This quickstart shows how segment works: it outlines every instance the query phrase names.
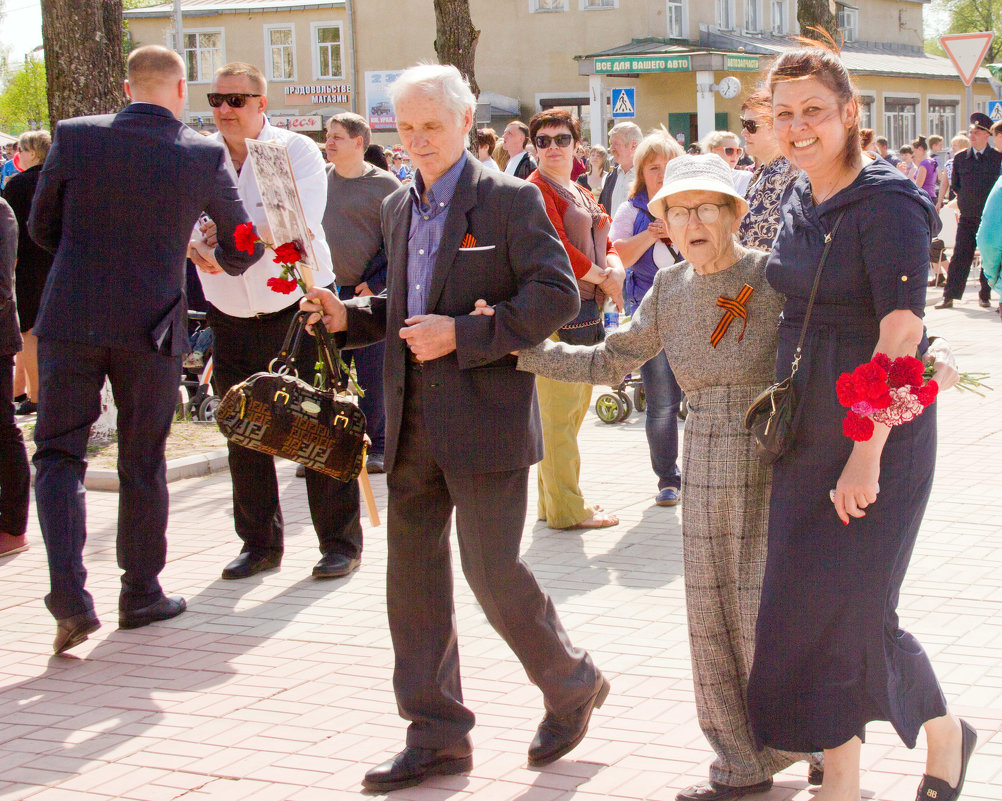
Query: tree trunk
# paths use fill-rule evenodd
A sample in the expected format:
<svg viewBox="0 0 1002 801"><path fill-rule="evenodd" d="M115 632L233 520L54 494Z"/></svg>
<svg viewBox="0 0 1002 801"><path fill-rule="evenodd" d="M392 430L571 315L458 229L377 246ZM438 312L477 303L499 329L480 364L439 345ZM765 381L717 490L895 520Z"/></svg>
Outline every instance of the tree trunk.
<svg viewBox="0 0 1002 801"><path fill-rule="evenodd" d="M122 0L42 0L42 28L46 67L48 104L50 124L54 126L59 120L77 116L115 112L125 103L122 85L124 77Z"/></svg>
<svg viewBox="0 0 1002 801"><path fill-rule="evenodd" d="M475 96L479 96L480 90L475 77L475 53L480 31L474 28L470 15L469 0L434 0L436 19L436 39L434 43L436 53L440 64L453 64L466 77Z"/></svg>
<svg viewBox="0 0 1002 801"><path fill-rule="evenodd" d="M797 19L800 26L801 36L819 41L827 41L826 33L836 45L841 46L841 43L837 28L837 21L830 0L798 0L797 9Z"/></svg>

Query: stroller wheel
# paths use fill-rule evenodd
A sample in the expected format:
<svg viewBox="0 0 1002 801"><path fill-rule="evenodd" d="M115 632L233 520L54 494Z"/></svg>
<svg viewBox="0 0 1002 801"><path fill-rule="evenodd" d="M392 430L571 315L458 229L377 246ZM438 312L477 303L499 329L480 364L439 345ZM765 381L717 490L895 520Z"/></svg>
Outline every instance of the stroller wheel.
<svg viewBox="0 0 1002 801"><path fill-rule="evenodd" d="M644 385L641 383L634 388L633 395L634 408L639 412L645 412L647 407Z"/></svg>
<svg viewBox="0 0 1002 801"><path fill-rule="evenodd" d="M197 419L206 422L214 422L217 407L219 406L220 400L219 396L211 395L202 400L198 407L196 415Z"/></svg>
<svg viewBox="0 0 1002 801"><path fill-rule="evenodd" d="M621 401L623 406L623 409L618 421L622 421L629 417L633 409L633 405L628 394L624 391L620 391L616 393Z"/></svg>
<svg viewBox="0 0 1002 801"><path fill-rule="evenodd" d="M597 398L595 404L595 411L600 420L607 424L612 424L618 422L622 417L624 406L619 395L611 393L604 393Z"/></svg>

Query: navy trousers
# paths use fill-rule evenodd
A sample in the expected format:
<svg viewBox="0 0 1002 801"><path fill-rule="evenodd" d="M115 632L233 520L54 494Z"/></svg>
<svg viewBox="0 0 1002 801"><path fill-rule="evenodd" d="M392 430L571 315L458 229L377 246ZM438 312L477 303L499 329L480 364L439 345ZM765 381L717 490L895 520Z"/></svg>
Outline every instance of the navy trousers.
<svg viewBox="0 0 1002 801"><path fill-rule="evenodd" d="M380 342L360 348L342 350L341 354L347 365L354 359L357 380L365 394L359 401L359 406L366 418L366 432L372 443L371 454L383 454L385 449L385 418L383 392L383 373L385 350L385 342ZM345 300L354 297L354 287L339 287L338 292L340 299Z"/></svg>
<svg viewBox="0 0 1002 801"><path fill-rule="evenodd" d="M110 380L117 409L120 490L117 547L118 564L123 572L119 608L127 612L155 603L163 594L157 577L165 565L168 510L165 447L176 405L181 369L181 357L87 345L39 337L38 351L40 395L35 437L36 505L49 562L51 592L44 601L56 619L61 619L93 610L93 600L85 588L86 573L82 557L86 536L85 488L86 448L91 427L100 414L100 393L106 377Z"/></svg>
<svg viewBox="0 0 1002 801"><path fill-rule="evenodd" d="M976 235L980 222L980 218L961 217L958 224L953 255L949 264L946 285L944 291L944 299L961 299L969 276L975 253L976 245ZM979 277L980 281L979 300L990 300L990 288L982 269Z"/></svg>
<svg viewBox="0 0 1002 801"><path fill-rule="evenodd" d="M26 533L30 490L30 476L22 432L15 422L13 400L13 355L0 356L0 531L18 537Z"/></svg>

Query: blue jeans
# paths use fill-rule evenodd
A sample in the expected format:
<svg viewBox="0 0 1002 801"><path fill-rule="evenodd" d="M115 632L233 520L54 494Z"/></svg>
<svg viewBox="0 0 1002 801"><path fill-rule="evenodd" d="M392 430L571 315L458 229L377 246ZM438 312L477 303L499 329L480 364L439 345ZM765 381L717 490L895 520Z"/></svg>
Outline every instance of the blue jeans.
<svg viewBox="0 0 1002 801"><path fill-rule="evenodd" d="M640 368L647 405L646 414L646 433L649 445L652 468L657 475L659 491L668 487L681 488L681 474L677 463L679 447L677 419L682 393L669 364L666 354L663 350ZM634 312L640 302L630 302L630 314Z"/></svg>

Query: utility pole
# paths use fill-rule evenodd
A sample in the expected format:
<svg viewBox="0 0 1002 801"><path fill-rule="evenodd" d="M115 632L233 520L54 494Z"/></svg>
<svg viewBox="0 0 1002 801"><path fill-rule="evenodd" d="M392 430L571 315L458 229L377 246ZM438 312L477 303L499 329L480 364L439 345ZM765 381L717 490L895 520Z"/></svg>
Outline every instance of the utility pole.
<svg viewBox="0 0 1002 801"><path fill-rule="evenodd" d="M181 4L181 0L173 0L173 10L174 38L175 50L180 56L185 65L185 74L187 78L187 63L185 57L185 50L183 38L183 30ZM188 93L186 92L185 100L184 119L181 121L187 123L190 118L190 103Z"/></svg>

